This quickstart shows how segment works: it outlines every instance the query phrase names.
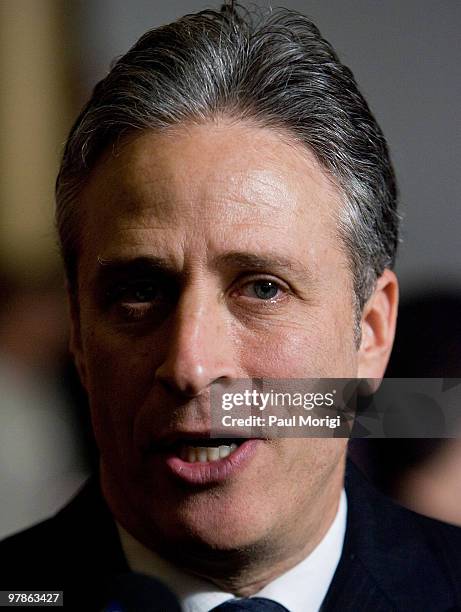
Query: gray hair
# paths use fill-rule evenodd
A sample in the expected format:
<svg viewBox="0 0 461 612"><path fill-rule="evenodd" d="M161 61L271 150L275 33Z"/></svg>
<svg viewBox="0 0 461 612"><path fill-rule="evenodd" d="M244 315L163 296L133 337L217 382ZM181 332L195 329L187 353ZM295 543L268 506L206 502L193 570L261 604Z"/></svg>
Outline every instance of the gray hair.
<svg viewBox="0 0 461 612"><path fill-rule="evenodd" d="M224 115L235 119L250 120L262 126L281 130L312 151L342 193L344 201L339 220L339 234L346 247L353 276L356 305L360 311L373 290L377 279L385 268L393 267L398 241L397 189L385 139L358 87L350 70L342 64L332 47L321 35L316 26L304 16L290 10L280 9L257 21L242 8L224 5L220 12L208 10L183 17L173 23L149 31L123 56L115 63L106 77L97 84L91 97L73 126L66 145L56 187L56 219L67 276L71 288L76 285L80 238L77 200L88 176L102 152L124 135L144 130L160 130L185 122L203 122Z"/></svg>

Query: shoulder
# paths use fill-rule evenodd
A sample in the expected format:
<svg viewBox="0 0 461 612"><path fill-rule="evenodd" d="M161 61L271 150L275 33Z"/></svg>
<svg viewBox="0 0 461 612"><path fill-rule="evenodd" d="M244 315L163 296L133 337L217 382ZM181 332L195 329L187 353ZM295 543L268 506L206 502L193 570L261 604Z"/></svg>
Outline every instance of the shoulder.
<svg viewBox="0 0 461 612"><path fill-rule="evenodd" d="M72 501L53 517L41 523L0 542L0 562L2 566L2 582L5 588L28 590L61 590L73 594L83 589L96 588L115 573L126 571L127 566L120 544L116 527L100 493L97 479L90 479Z"/></svg>
<svg viewBox="0 0 461 612"><path fill-rule="evenodd" d="M461 528L416 513L399 505L378 491L354 465L348 462L345 482L351 516L351 527L355 530L359 529L363 534L365 526L369 528L368 535L374 537L381 546L400 543L407 545L407 557L427 549L435 555L441 563L451 566L461 575Z"/></svg>
<svg viewBox="0 0 461 612"><path fill-rule="evenodd" d="M395 609L409 610L420 604L424 610L446 610L461 605L461 529L417 514L396 504L376 490L353 464L348 463L345 482L348 501L348 513L346 537L342 560L343 565L350 564L353 557L355 565L368 574L370 581L395 604Z"/></svg>
<svg viewBox="0 0 461 612"><path fill-rule="evenodd" d="M60 513L53 517L19 533L15 534L0 542L0 559L5 570L4 579L4 584L8 584L8 588L12 587L19 588L23 582L34 585L43 584L43 589L55 582L52 577L59 577L66 554L66 548L71 534L78 526L62 520Z"/></svg>
<svg viewBox="0 0 461 612"><path fill-rule="evenodd" d="M424 542L438 566L440 567L451 586L457 593L461 605L461 528L417 514L405 509L401 510L408 515L408 521L413 521L418 525L418 529L424 538Z"/></svg>

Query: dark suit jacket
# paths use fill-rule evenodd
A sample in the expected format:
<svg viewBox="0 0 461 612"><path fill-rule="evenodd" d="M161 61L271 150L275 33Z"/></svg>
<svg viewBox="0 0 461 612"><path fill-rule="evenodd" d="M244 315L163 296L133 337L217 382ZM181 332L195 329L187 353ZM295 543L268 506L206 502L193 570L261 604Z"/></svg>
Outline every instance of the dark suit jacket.
<svg viewBox="0 0 461 612"><path fill-rule="evenodd" d="M443 612L461 610L461 529L428 519L397 506L374 489L354 466L348 463L345 483L348 501L348 514L345 544L340 562L322 608L322 612ZM105 585L114 575L128 571L113 520L101 496L97 479L91 479L78 495L54 517L26 531L0 542L0 590L64 590L65 609L86 611L101 610L105 596Z"/></svg>

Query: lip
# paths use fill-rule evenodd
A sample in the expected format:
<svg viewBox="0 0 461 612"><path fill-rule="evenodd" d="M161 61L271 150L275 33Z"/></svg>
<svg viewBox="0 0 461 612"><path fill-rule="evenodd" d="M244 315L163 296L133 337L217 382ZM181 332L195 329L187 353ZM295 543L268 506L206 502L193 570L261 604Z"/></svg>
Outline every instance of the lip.
<svg viewBox="0 0 461 612"><path fill-rule="evenodd" d="M219 430L214 427L212 436L209 428L203 429L182 427L174 430L155 431L153 436L148 428L142 432L143 436L140 440L140 447L143 452L149 451L153 448L167 450L176 443L181 442L191 443L196 446L200 446L199 442L202 440L205 442L211 439L222 438L229 438L229 429L225 429ZM232 431L232 438L249 438L247 429L241 429L233 426ZM204 442L203 446L207 446Z"/></svg>
<svg viewBox="0 0 461 612"><path fill-rule="evenodd" d="M226 457L214 461L189 463L183 460L171 451L162 452L157 455L157 459L163 462L170 474L182 481L191 485L202 485L219 484L234 477L243 471L256 454L258 448L264 441L261 439L247 439L236 450Z"/></svg>

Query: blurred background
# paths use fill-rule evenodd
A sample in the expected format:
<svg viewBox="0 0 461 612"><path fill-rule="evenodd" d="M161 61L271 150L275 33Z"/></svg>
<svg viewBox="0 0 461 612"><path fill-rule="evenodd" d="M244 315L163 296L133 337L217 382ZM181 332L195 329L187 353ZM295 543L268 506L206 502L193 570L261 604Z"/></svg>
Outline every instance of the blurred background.
<svg viewBox="0 0 461 612"><path fill-rule="evenodd" d="M69 128L96 81L106 75L111 61L129 48L144 31L187 13L220 5L216 1L177 0L0 0L0 56L2 80L0 103L0 538L40 520L61 506L82 483L96 461L90 435L86 403L67 353L67 323L62 276L53 225L53 187L63 145ZM461 82L459 75L461 8L460 0L282 0L271 4L296 9L311 17L353 72L389 142L399 182L404 219L403 238L397 268L402 290L402 316L389 376L460 376L461 215L459 170L461 147ZM461 509L461 454L457 443L415 443L414 449L403 440L359 444L352 452L365 471L389 494L422 511L461 523L461 511L451 510L453 493ZM262 0L244 5L267 8L270 3ZM426 502L439 495L436 509ZM439 488L450 479L450 487Z"/></svg>

